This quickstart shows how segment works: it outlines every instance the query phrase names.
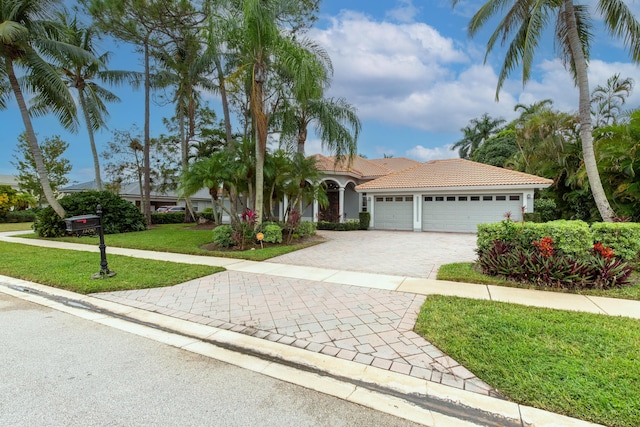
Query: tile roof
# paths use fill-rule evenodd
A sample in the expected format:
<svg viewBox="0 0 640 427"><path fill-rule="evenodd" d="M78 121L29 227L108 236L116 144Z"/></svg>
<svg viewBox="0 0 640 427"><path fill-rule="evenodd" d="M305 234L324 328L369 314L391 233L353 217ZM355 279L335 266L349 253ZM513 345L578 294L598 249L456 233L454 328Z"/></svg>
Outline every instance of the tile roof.
<svg viewBox="0 0 640 427"><path fill-rule="evenodd" d="M310 157L315 158L318 170L330 173L342 172L354 174L363 179L369 179L383 176L393 172L393 170L369 160L363 158L359 156L354 156L350 165L348 163L348 158L343 159L337 163L335 157L331 156L324 156L320 154L316 154Z"/></svg>
<svg viewBox="0 0 640 427"><path fill-rule="evenodd" d="M420 164L420 162L412 159L401 157L392 157L390 158L372 159L368 161L381 165L390 170L395 172L403 170Z"/></svg>
<svg viewBox="0 0 640 427"><path fill-rule="evenodd" d="M429 188L500 186L527 185L541 187L546 187L552 184L552 180L532 175L462 159L449 159L445 160L435 160L419 164L408 169L390 174L357 186L356 190Z"/></svg>

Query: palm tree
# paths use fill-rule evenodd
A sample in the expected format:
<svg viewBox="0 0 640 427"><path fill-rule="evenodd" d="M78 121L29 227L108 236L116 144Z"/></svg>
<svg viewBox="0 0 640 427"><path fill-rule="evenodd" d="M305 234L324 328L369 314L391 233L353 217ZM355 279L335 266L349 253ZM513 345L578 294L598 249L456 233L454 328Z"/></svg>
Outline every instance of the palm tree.
<svg viewBox="0 0 640 427"><path fill-rule="evenodd" d="M579 90L579 103L580 129L584 162L594 200L604 221L613 221L615 217L602 186L594 153L591 114L591 100L587 70L592 32L592 14L587 5L576 4L573 0L489 0L473 15L468 28L469 34L473 36L496 15L503 17L489 39L486 50L485 61L499 40L503 44L510 41L499 76L496 92L496 100L506 79L516 67L522 66L523 84L530 78L533 58L544 29L552 18L556 17L555 36L561 58L568 67ZM598 0L596 8L612 36L621 38L630 51L633 61L640 62L640 25L631 10L623 0ZM461 0L451 0L454 6Z"/></svg>
<svg viewBox="0 0 640 427"><path fill-rule="evenodd" d="M58 58L60 74L68 87L76 90L78 95L78 101L83 115L87 130L93 158L96 185L98 191L102 191L102 184L99 159L95 141L94 132L105 126L105 120L108 116L108 110L103 102L120 102L120 98L112 92L97 84L98 81L111 84L121 84L125 82L134 83L141 73L122 71L110 71L105 69L110 57L109 51L99 56L95 48L94 42L96 35L95 27L82 27L75 17L69 22L65 14L59 12L58 21L64 31L63 40L70 45L84 50L94 57L90 60L86 58L81 60L63 55ZM47 105L40 102L39 98L35 98L36 103L33 108L46 110Z"/></svg>
<svg viewBox="0 0 640 427"><path fill-rule="evenodd" d="M294 101L283 107L282 118L282 138L285 140L289 139L293 140L297 147L296 152L304 156L309 124L315 121L316 131L320 138L323 146L333 153L337 159L347 156L351 158L357 154L357 140L362 127L354 107L341 98L319 98Z"/></svg>
<svg viewBox="0 0 640 427"><path fill-rule="evenodd" d="M500 118L496 119L490 117L488 113L484 113L479 119L475 118L471 120L468 125L461 129L464 134L463 138L452 146L452 149L458 149L459 156L464 159L470 159L474 151L482 145L488 138L501 130L501 125L506 121Z"/></svg>
<svg viewBox="0 0 640 427"><path fill-rule="evenodd" d="M42 155L27 107L23 87L35 93L48 107L64 125L72 128L76 120L76 110L74 102L65 84L54 65L47 62L44 58L56 58L64 55L79 61L91 59L91 55L81 49L59 41L60 29L53 21L54 9L60 6L59 0L3 0L0 10L0 80L5 88L7 79L18 104L27 135L27 139L36 164L36 168L48 203L60 217L64 217L65 211L56 199L48 179ZM20 83L15 72L16 65L25 71L24 80Z"/></svg>
<svg viewBox="0 0 640 427"><path fill-rule="evenodd" d="M597 86L591 94L591 103L596 104L595 108L592 112L595 122L594 127L613 125L617 125L617 118L622 112L622 107L631 93L634 83L633 79L628 77L620 80L620 73L614 75L607 80L606 86Z"/></svg>
<svg viewBox="0 0 640 427"><path fill-rule="evenodd" d="M291 7L299 9L299 4L286 0L243 0L243 19L237 41L238 54L238 68L246 70L250 76L250 86L249 107L256 141L255 154L255 198L256 226L260 225L263 219L264 191L264 166L267 142L269 117L271 112L265 102L266 90L270 78L277 72L289 76L294 96L299 97L304 91L315 90L317 86L309 85L305 77L317 75L318 57L311 52L318 51L317 46L305 39L294 37L279 25L279 17L286 12L286 8Z"/></svg>

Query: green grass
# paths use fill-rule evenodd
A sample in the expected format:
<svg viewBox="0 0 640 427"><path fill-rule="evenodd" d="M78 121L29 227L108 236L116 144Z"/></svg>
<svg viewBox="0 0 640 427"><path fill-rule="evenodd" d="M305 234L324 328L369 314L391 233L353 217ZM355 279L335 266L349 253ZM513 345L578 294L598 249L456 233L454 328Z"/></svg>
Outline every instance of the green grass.
<svg viewBox="0 0 640 427"><path fill-rule="evenodd" d="M578 291L560 290L556 289L536 287L530 284L511 281L506 280L496 277L485 275L475 270L472 263L464 262L466 263L459 263L447 264L440 267L436 279L443 280L471 283L533 289L557 292L564 292L598 296L636 300L640 300L640 273L636 271L632 274L631 279L632 285L620 288L616 288L607 290L593 289L586 289Z"/></svg>
<svg viewBox="0 0 640 427"><path fill-rule="evenodd" d="M91 275L100 270L100 253L43 248L15 243L0 242L0 274L31 281L84 294L96 292L152 288L170 286L225 270L221 268L142 259L107 254L109 269L118 273L115 277L100 279L91 279Z"/></svg>
<svg viewBox="0 0 640 427"><path fill-rule="evenodd" d="M528 307L511 304L451 297L429 296L421 309L415 330L424 337L510 399L519 403L610 426L640 427L640 321L627 318Z"/></svg>
<svg viewBox="0 0 640 427"><path fill-rule="evenodd" d="M298 244L268 247L242 251L224 251L203 249L200 247L212 243L212 230L195 229L193 225L177 224L162 224L145 231L105 235L105 244L108 246L136 249L197 255L203 255L261 261L311 246L319 242L309 242ZM68 237L56 238L51 240L85 244L98 245L98 237L83 236L81 237ZM22 236L29 238L39 238L34 234Z"/></svg>
<svg viewBox="0 0 640 427"><path fill-rule="evenodd" d="M32 228L32 222L29 222L25 223L0 223L0 232L31 230Z"/></svg>

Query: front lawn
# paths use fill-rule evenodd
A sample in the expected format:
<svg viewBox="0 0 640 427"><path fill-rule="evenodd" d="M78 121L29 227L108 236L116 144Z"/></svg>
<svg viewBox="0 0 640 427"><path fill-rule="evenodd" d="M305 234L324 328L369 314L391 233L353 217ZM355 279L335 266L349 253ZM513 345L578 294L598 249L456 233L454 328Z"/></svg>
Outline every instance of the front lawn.
<svg viewBox="0 0 640 427"><path fill-rule="evenodd" d="M421 310L414 330L514 402L610 426L640 426L640 321L627 318L538 308L488 301L429 295Z"/></svg>
<svg viewBox="0 0 640 427"><path fill-rule="evenodd" d="M28 222L24 223L0 223L0 232L31 230L32 228L32 222Z"/></svg>
<svg viewBox="0 0 640 427"><path fill-rule="evenodd" d="M118 273L115 277L100 279L91 279L91 275L100 270L100 253L44 248L14 243L0 242L0 274L31 281L84 294L100 292L171 286L225 270L223 268L150 260L107 254L109 269Z"/></svg>
<svg viewBox="0 0 640 427"><path fill-rule="evenodd" d="M640 272L636 271L632 274L631 279L632 285L619 288L615 288L607 290L593 289L586 289L573 291L536 287L528 283L520 283L482 274L475 269L473 263L454 263L441 266L437 275L437 279L442 280L490 285L505 286L549 291L566 292L571 292L579 294L636 300L640 300Z"/></svg>
<svg viewBox="0 0 640 427"><path fill-rule="evenodd" d="M223 250L208 250L204 247L212 243L212 230L200 228L194 225L178 224L165 224L154 226L150 229L145 231L105 235L105 242L107 246L156 251L233 258L261 261L301 249L319 243L318 241L309 241L297 244L260 247L243 251ZM52 240L86 244L98 245L98 237L83 236L81 237L66 237L51 239ZM23 237L34 238L40 238L34 234Z"/></svg>

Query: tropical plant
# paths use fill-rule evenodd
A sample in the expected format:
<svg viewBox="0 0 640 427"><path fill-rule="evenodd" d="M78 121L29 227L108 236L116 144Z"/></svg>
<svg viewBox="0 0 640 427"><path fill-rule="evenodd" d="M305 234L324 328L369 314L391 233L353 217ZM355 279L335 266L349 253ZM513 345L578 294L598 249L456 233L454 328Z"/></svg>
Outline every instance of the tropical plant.
<svg viewBox="0 0 640 427"><path fill-rule="evenodd" d="M634 83L633 79L628 77L623 79L620 78L620 73L614 75L607 80L606 86L597 86L591 94L592 112L594 119L594 127L597 127L617 124L618 117L622 112L622 107L631 93Z"/></svg>
<svg viewBox="0 0 640 427"><path fill-rule="evenodd" d="M15 96L25 128L28 142L34 160L45 198L49 204L60 217L65 217L65 211L56 198L50 184L42 154L27 106L23 88L39 96L42 101L65 126L72 127L76 120L76 108L72 97L53 64L47 63L48 59L56 58L62 55L81 61L90 59L91 55L81 49L62 42L60 29L53 20L55 11L62 5L59 0L3 0L0 6L0 89L0 109L7 106L8 89ZM20 83L15 71L17 66L24 71L24 81Z"/></svg>
<svg viewBox="0 0 640 427"><path fill-rule="evenodd" d="M593 143L591 112L591 97L587 72L593 23L592 12L587 5L577 4L572 0L488 0L473 16L468 26L469 35L474 36L495 16L502 16L497 27L490 37L486 48L485 62L497 43L509 44L502 67L499 74L496 92L496 100L506 79L516 67L522 66L522 77L524 84L529 80L534 56L545 27L552 19L556 18L555 39L561 59L568 68L579 91L579 105L580 131L584 163L594 201L603 220L613 221L615 216L604 191L597 166ZM629 6L623 0L598 0L595 9L602 17L606 28L613 37L620 38L628 49L634 62L640 61L640 24ZM451 0L454 7L461 0Z"/></svg>
<svg viewBox="0 0 640 427"><path fill-rule="evenodd" d="M59 194L58 190L69 182L68 174L72 168L70 161L64 157L65 152L70 145L57 135L52 137L46 137L43 142L39 144L39 148L44 166L53 194L57 197ZM42 184L38 174L36 162L28 141L28 137L26 132L20 135L18 139L18 143L13 156L16 162L11 162L16 168L18 172L17 179L20 190L25 192L33 196L37 202L37 206L42 206L46 199Z"/></svg>
<svg viewBox="0 0 640 427"><path fill-rule="evenodd" d="M100 192L102 188L102 183L99 159L95 141L94 132L103 127L108 114L105 102L119 102L120 98L112 92L104 87L99 85L98 82L118 85L127 82L135 84L138 73L123 71L112 71L105 69L110 57L110 52L98 54L95 47L95 41L98 36L94 27L84 27L80 25L75 17L70 21L65 14L59 13L57 17L59 25L62 29L62 40L66 43L88 52L92 56L88 58L80 58L66 55L64 51L57 57L58 71L67 86L77 91L79 105L83 115L93 158L96 187ZM41 109L46 112L48 106L45 99L36 96L32 109Z"/></svg>
<svg viewBox="0 0 640 427"><path fill-rule="evenodd" d="M470 159L473 154L487 139L501 130L500 126L506 121L501 118L491 118L488 113L484 113L480 118L471 119L468 125L461 129L464 135L462 139L455 143L451 148L453 150L457 149L460 158L466 159Z"/></svg>

